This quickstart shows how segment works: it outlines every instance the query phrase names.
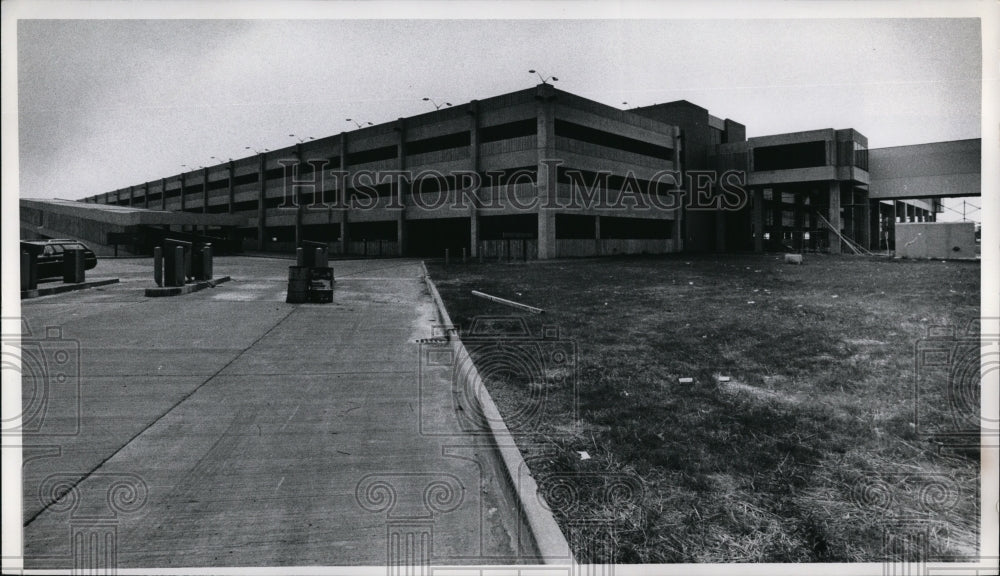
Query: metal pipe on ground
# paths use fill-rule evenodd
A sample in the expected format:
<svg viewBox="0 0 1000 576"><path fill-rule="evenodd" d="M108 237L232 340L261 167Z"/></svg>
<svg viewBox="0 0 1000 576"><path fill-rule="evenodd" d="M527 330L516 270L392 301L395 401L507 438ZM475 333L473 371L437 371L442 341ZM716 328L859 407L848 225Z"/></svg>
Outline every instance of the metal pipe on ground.
<svg viewBox="0 0 1000 576"><path fill-rule="evenodd" d="M472 295L500 304L516 308L534 314L540 314L545 313L543 309L516 302L495 296L474 290L471 291Z"/></svg>

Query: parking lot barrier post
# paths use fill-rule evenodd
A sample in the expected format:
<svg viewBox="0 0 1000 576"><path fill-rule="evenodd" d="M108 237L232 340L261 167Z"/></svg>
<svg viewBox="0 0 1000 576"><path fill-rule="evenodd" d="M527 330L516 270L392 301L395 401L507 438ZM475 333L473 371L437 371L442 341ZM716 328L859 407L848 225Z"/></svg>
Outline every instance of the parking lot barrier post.
<svg viewBox="0 0 1000 576"><path fill-rule="evenodd" d="M163 255L161 247L158 246L153 248L154 272L154 281L158 287L163 287Z"/></svg>
<svg viewBox="0 0 1000 576"><path fill-rule="evenodd" d="M203 276L205 280L210 280L213 278L214 270L214 262L213 264L214 250L211 243L208 243L204 246L202 259L203 265Z"/></svg>
<svg viewBox="0 0 1000 576"><path fill-rule="evenodd" d="M37 255L31 252L21 252L21 290L32 290L37 288Z"/></svg>
<svg viewBox="0 0 1000 576"><path fill-rule="evenodd" d="M187 262L185 256L185 250L183 246L174 246L174 254L173 283L174 286L183 286L186 281Z"/></svg>

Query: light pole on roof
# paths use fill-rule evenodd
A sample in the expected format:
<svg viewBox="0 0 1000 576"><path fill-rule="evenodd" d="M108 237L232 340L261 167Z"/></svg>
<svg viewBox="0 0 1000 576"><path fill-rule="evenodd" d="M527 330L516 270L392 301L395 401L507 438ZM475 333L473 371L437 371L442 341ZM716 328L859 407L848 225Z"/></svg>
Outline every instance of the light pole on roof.
<svg viewBox="0 0 1000 576"><path fill-rule="evenodd" d="M550 80L557 83L558 78L554 76L544 76L540 73L533 69L529 70L529 74L533 74L537 75L543 84L548 84L549 79Z"/></svg>
<svg viewBox="0 0 1000 576"><path fill-rule="evenodd" d="M450 107L453 105L449 102L445 102L439 103L433 99L425 96L422 100L430 103L434 106L436 110L440 110L444 106Z"/></svg>
<svg viewBox="0 0 1000 576"><path fill-rule="evenodd" d="M348 118L344 121L352 123L356 125L358 129L363 128L366 124L367 126L371 126L374 124L371 122L367 122L363 124L351 118Z"/></svg>

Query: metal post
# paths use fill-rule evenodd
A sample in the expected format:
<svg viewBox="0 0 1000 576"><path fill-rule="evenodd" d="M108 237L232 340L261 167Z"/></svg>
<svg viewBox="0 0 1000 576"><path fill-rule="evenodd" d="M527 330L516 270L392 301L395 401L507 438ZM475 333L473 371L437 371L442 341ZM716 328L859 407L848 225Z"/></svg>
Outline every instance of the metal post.
<svg viewBox="0 0 1000 576"><path fill-rule="evenodd" d="M162 287L163 285L163 261L162 248L158 246L153 249L154 267L154 281L156 285Z"/></svg>

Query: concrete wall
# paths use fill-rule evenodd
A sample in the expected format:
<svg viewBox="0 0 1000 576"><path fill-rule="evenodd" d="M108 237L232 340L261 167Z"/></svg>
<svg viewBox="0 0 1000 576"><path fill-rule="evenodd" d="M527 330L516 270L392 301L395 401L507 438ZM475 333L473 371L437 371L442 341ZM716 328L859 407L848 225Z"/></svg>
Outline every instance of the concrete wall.
<svg viewBox="0 0 1000 576"><path fill-rule="evenodd" d="M963 259L976 258L975 223L967 222L946 223L942 222L930 222L928 223L898 223L895 228L896 240L896 256L904 258Z"/></svg>
<svg viewBox="0 0 1000 576"><path fill-rule="evenodd" d="M869 150L870 195L872 199L973 196L981 195L981 139L964 140L875 149Z"/></svg>

